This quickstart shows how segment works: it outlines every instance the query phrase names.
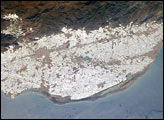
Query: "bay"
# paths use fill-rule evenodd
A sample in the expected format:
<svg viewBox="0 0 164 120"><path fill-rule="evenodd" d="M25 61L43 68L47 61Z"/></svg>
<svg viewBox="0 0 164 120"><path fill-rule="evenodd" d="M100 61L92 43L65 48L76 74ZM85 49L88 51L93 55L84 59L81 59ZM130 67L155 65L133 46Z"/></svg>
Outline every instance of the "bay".
<svg viewBox="0 0 164 120"><path fill-rule="evenodd" d="M58 105L53 103L38 93L33 92L29 92L22 94L18 96L13 100L7 97L1 92L1 119L12 118L50 118L163 118L163 47L159 52L153 64L147 72L138 80L128 88L124 90L105 97L97 100L93 102L89 101L85 101L69 103L62 105Z"/></svg>

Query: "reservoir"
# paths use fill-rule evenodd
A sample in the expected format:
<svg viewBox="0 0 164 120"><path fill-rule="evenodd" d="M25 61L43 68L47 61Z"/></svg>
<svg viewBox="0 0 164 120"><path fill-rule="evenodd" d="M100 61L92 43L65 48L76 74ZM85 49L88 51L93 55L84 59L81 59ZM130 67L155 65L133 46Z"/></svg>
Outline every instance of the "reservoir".
<svg viewBox="0 0 164 120"><path fill-rule="evenodd" d="M163 118L163 47L159 52L153 64L147 72L138 80L128 88L120 92L115 93L111 95L99 99L93 102L89 101L84 101L69 103L61 105L54 104L46 98L39 94L34 92L29 92L22 94L18 96L12 100L5 96L1 91L1 118L18 118L16 119L23 118Z"/></svg>

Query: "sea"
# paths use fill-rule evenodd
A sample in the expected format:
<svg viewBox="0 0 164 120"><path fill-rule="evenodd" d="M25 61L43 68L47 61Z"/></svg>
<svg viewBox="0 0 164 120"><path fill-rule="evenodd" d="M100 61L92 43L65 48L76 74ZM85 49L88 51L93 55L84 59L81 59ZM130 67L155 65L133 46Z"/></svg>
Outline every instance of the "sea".
<svg viewBox="0 0 164 120"><path fill-rule="evenodd" d="M111 119L118 118L147 118L147 119L151 118L155 118L162 119L163 117L163 48L161 48L154 62L148 71L139 79L129 87L126 89L99 99L93 102L91 101L86 101L74 102L61 105L52 103L52 102L40 94L33 92L29 92L19 95L15 99L11 99L7 97L1 91L1 119L12 118L18 119L21 118L36 118L55 119L59 119L63 118L67 119L91 118L103 119L107 118Z"/></svg>

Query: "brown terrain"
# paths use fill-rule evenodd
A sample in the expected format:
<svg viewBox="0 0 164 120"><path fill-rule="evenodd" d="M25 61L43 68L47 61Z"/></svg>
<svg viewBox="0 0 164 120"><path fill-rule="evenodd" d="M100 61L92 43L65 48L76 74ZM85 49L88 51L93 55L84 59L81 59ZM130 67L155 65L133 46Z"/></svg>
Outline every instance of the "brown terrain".
<svg viewBox="0 0 164 120"><path fill-rule="evenodd" d="M132 20L134 24L141 24L145 22L154 21L160 22L163 21L163 1L128 1L130 2L124 1L106 1L102 2L98 1L45 1L1 1L1 30L3 30L9 25L10 21L2 18L5 15L11 13L16 14L24 21L18 24L22 24L22 29L26 34L25 36L16 38L14 36L10 35L1 34L1 52L4 52L9 45L18 45L17 41L22 42L29 42L35 40L34 37L40 37L44 35L48 35L53 33L55 34L61 32L62 27L66 26L70 28L77 29L84 27L88 33L91 30L97 29L98 27L107 25L107 24L111 23L113 27L117 27L119 23L125 26L131 22ZM30 26L33 30L33 32L29 32Z"/></svg>

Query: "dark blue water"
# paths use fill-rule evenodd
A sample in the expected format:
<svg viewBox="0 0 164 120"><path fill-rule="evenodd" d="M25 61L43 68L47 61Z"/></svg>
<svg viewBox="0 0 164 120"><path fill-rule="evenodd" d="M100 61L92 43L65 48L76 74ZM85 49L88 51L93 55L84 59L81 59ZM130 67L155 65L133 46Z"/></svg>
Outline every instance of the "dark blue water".
<svg viewBox="0 0 164 120"><path fill-rule="evenodd" d="M53 103L44 97L37 93L31 92L26 93L19 96L12 100L4 96L4 95L1 91L1 110L2 118L163 118L163 49L161 49L155 61L151 67L146 74L127 89L109 96L99 99L94 102L84 101L86 102L77 102L60 105L53 104Z"/></svg>

